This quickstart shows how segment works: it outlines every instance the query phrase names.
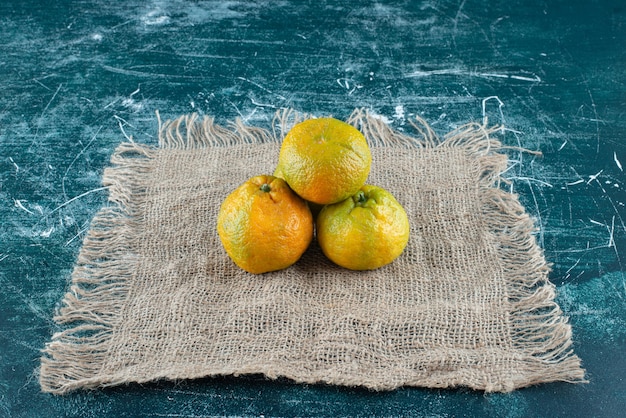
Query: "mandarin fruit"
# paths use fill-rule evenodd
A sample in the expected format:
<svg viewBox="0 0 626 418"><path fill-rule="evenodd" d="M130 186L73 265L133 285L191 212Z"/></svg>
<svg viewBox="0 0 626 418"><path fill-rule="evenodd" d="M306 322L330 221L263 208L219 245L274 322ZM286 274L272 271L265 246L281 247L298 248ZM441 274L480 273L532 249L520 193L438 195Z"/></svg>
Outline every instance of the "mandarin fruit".
<svg viewBox="0 0 626 418"><path fill-rule="evenodd" d="M402 253L408 242L409 236L409 222L405 210L392 194L382 188L365 184L358 192L351 197L338 203L325 206L317 217L317 239L323 252L328 258L339 266L353 270L369 270L378 268L390 263Z"/></svg>
<svg viewBox="0 0 626 418"><path fill-rule="evenodd" d="M258 274L287 268L296 262L308 247L313 237L313 218L306 202L292 191L284 180L273 176L261 175L249 179L232 192L222 203L217 219L217 230L223 246L230 258L242 269L254 274Z"/></svg>
<svg viewBox="0 0 626 418"><path fill-rule="evenodd" d="M281 146L276 174L283 178L296 193L308 201L320 205L335 203L344 200L358 191L365 183L369 174L371 165L371 152L363 134L353 126L333 118L318 118L304 121L293 126L284 138Z"/></svg>

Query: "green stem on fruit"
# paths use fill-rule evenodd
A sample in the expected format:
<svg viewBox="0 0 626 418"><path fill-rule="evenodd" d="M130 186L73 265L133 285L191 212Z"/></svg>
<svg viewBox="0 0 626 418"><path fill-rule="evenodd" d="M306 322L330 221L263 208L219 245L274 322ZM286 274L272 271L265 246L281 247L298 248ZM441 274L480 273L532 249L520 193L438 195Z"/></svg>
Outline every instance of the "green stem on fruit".
<svg viewBox="0 0 626 418"><path fill-rule="evenodd" d="M366 202L367 199L363 191L359 191L356 196L357 197L356 202L357 205L361 205Z"/></svg>
<svg viewBox="0 0 626 418"><path fill-rule="evenodd" d="M270 186L266 183L265 183L260 186L260 190L264 192L270 192L271 190Z"/></svg>

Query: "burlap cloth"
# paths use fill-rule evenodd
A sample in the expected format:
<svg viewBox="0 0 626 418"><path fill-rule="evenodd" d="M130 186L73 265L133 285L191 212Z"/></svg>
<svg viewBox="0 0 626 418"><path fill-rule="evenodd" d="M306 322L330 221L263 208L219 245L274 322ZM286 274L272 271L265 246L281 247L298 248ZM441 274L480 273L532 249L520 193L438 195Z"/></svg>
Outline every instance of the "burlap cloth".
<svg viewBox="0 0 626 418"><path fill-rule="evenodd" d="M207 117L201 120L192 115L160 124L160 145L157 149L130 142L118 146L103 181L109 187L111 203L96 215L80 252L70 288L55 320L66 327L45 347L39 376L43 391L63 394L71 390L164 379L187 379L220 375L263 374L270 378L285 377L296 382L336 384L390 390L404 385L441 388L462 386L489 391L506 391L547 381L583 381L585 374L571 348L571 329L554 300L555 289L548 279L549 269L533 235L534 225L515 196L497 188L508 159L498 151L503 147L484 126L469 124L439 140L425 123L414 123L418 139L400 134L366 112L356 110L349 120L367 136L374 160L368 183L389 189L408 212L412 234L406 250L394 263L372 272L352 272L331 264L314 242L298 263L283 271L254 276L237 268L223 250L216 232L216 215L225 196L249 177L274 171L282 137L301 115L291 111L278 112L270 131L244 126L240 121L222 128Z"/></svg>

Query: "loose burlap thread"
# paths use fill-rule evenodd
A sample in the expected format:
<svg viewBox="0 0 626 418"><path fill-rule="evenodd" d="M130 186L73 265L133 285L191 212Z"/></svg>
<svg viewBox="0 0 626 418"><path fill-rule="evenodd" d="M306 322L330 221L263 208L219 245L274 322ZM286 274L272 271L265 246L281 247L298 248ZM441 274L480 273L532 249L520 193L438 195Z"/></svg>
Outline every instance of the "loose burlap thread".
<svg viewBox="0 0 626 418"><path fill-rule="evenodd" d="M417 138L397 132L364 110L356 110L348 120L363 132L372 148L373 162L368 183L389 189L406 209L411 227L409 244L403 254L391 264L375 271L357 272L341 269L325 258L315 241L296 265L278 272L252 276L236 267L223 250L216 232L216 217L223 198L250 176L273 172L282 137L294 123L308 116L286 109L277 113L270 130L246 126L240 120L221 127L211 118L188 115L160 124L160 144L155 148L127 141L118 147L102 179L110 194L110 204L97 213L79 254L70 289L55 320L63 327L45 348L41 361L40 382L43 391L61 394L74 390L164 379L177 380L223 375L263 374L269 378L285 377L299 383L322 383L390 390L403 386L444 388L462 386L487 391L505 391L550 381L584 382L584 372L571 347L571 328L555 301L555 288L548 278L549 268L533 234L536 227L515 196L498 187L507 164L503 145L492 137L494 130L478 124L464 125L440 140L423 120L413 122Z"/></svg>

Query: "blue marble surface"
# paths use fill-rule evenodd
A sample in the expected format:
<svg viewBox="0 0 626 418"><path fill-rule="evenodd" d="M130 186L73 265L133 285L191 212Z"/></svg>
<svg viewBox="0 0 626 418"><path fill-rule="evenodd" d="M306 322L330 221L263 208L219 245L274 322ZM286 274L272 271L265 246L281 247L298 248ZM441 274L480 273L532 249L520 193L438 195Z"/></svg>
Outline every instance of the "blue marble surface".
<svg viewBox="0 0 626 418"><path fill-rule="evenodd" d="M575 1L490 1L484 0L426 1L235 1L132 0L121 2L98 0L62 1L6 0L0 3L0 312L0 416L33 417L174 416L495 416L528 417L580 416L615 417L626 411L626 225L626 177L626 6L621 0ZM419 114L441 135L466 122L487 120L508 128L500 137L505 144L543 151L542 157L510 151L511 167L504 175L538 225L537 238L552 266L551 280L557 285L557 300L572 322L574 347L587 371L588 384L551 383L504 394L486 394L465 389L439 390L408 388L378 394L361 389L267 381L261 375L133 385L96 391L79 391L62 397L41 393L37 379L40 351L58 328L51 318L69 284L69 275L92 216L107 202L100 178L115 147L129 136L141 143L156 144L156 109L164 119L191 112L212 115L221 123L238 117L250 124L269 128L275 110L283 107L344 118L356 107L367 107L396 129L410 132L409 119Z"/></svg>

